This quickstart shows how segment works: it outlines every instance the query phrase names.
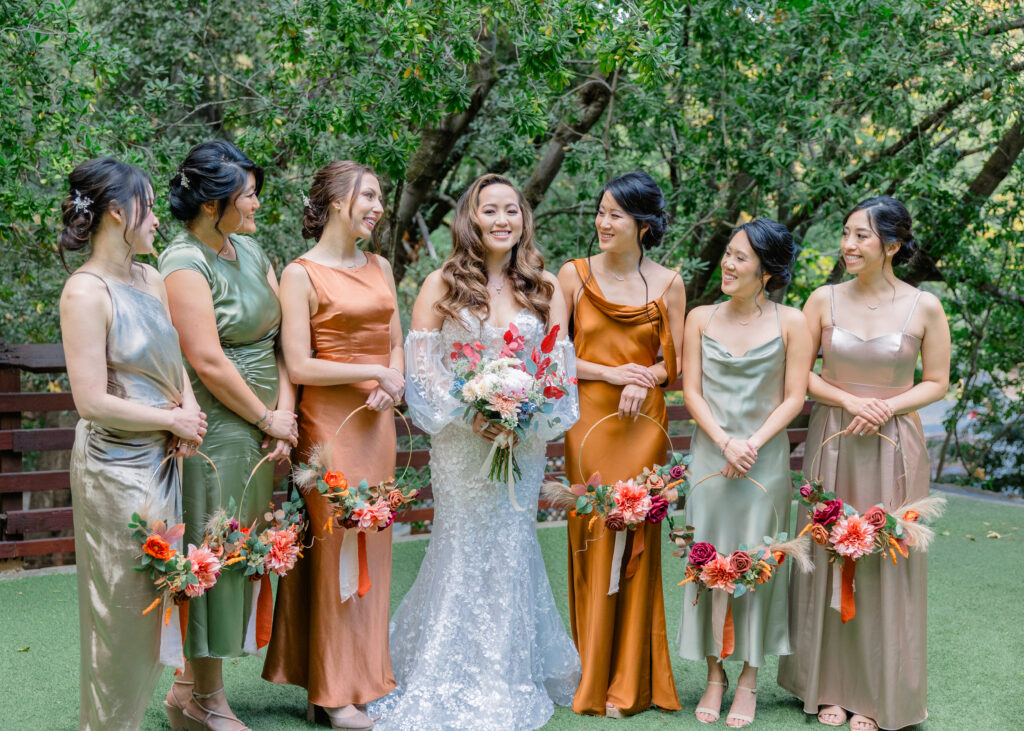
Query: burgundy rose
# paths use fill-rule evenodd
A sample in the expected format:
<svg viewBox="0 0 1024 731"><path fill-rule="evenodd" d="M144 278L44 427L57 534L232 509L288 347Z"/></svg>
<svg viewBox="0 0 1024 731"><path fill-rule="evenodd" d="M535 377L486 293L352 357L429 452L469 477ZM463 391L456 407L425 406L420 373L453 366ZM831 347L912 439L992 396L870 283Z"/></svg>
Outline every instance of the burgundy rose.
<svg viewBox="0 0 1024 731"><path fill-rule="evenodd" d="M604 520L604 524L607 529L613 531L620 531L625 529L625 521L621 513L614 512L607 515Z"/></svg>
<svg viewBox="0 0 1024 731"><path fill-rule="evenodd" d="M887 515L884 509L877 505L872 507L862 516L865 521L877 530L879 530L885 527L887 520Z"/></svg>
<svg viewBox="0 0 1024 731"><path fill-rule="evenodd" d="M717 554L715 547L711 544L706 542L697 542L691 547L688 562L694 566L703 566L715 558Z"/></svg>
<svg viewBox="0 0 1024 731"><path fill-rule="evenodd" d="M752 560L750 554L744 551L737 550L732 553L729 558L730 569L735 573L741 575L749 571L752 566Z"/></svg>
<svg viewBox="0 0 1024 731"><path fill-rule="evenodd" d="M654 495L651 500L651 506L646 517L646 521L650 523L661 523L665 518L669 510L669 502L661 495Z"/></svg>
<svg viewBox="0 0 1024 731"><path fill-rule="evenodd" d="M678 480L683 478L685 474L685 467L682 465L676 465L670 468L669 476L673 480Z"/></svg>
<svg viewBox="0 0 1024 731"><path fill-rule="evenodd" d="M812 519L815 524L828 525L836 521L843 513L843 504L841 500L829 500L820 504L814 512Z"/></svg>

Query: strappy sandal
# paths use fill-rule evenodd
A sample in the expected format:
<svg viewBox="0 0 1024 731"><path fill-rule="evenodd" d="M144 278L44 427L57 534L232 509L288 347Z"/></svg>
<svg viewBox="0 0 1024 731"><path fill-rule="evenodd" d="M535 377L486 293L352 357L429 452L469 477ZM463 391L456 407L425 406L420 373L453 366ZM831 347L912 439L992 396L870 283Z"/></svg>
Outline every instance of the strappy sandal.
<svg viewBox="0 0 1024 731"><path fill-rule="evenodd" d="M192 731L211 731L209 723L212 719L222 719L236 723L238 727L232 731L252 731L239 719L233 715L227 715L207 708L200 702L216 695L225 693L222 687L212 692L201 694L192 691L191 697L194 703L205 715L203 719L194 718L187 710L183 710L183 714L187 721Z"/></svg>
<svg viewBox="0 0 1024 731"><path fill-rule="evenodd" d="M853 714L850 718L850 728L854 731L877 731L878 729L877 723L873 720L860 714ZM857 728L853 727L855 723L861 724L861 726Z"/></svg>
<svg viewBox="0 0 1024 731"><path fill-rule="evenodd" d="M836 727L843 726L847 720L847 715L845 710L838 706L833 705L831 706L827 706L818 711L817 718L820 723L827 726ZM821 716L827 712L831 715L839 716L841 719L835 722L826 721Z"/></svg>
<svg viewBox="0 0 1024 731"><path fill-rule="evenodd" d="M187 731L189 726L184 716L184 706L179 705L178 699L173 690L174 685L194 686L194 681L190 681L175 679L163 703L169 724L172 731Z"/></svg>
<svg viewBox="0 0 1024 731"><path fill-rule="evenodd" d="M750 725L754 722L754 717L738 713L730 712L727 716L726 721L728 725L729 720L734 720L744 722L737 726L730 726L730 728L742 728ZM750 693L755 699L755 705L757 689L752 687L744 686L737 684L737 690L744 690Z"/></svg>
<svg viewBox="0 0 1024 731"><path fill-rule="evenodd" d="M307 703L307 721L319 724L325 723L333 729L360 730L365 731L374 727L375 719L371 718L356 706L352 704L355 713L339 709L334 709Z"/></svg>
<svg viewBox="0 0 1024 731"><path fill-rule="evenodd" d="M706 707L698 706L695 710L695 716L700 723L709 724L717 722L720 718L721 700L719 701L719 707L714 709ZM723 687L723 701L725 692L728 688L728 681L723 682L721 681L708 680L705 686L718 686ZM698 713L703 713L714 717L710 720L706 721L697 716Z"/></svg>

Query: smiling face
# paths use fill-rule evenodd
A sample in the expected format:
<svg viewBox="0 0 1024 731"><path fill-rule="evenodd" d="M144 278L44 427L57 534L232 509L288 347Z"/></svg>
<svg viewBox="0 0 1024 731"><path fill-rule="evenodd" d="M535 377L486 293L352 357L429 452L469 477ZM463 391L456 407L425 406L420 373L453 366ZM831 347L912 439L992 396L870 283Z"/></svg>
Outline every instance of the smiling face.
<svg viewBox="0 0 1024 731"><path fill-rule="evenodd" d="M762 290L770 275L762 272L760 260L755 253L745 231L740 231L729 242L721 260L722 280L721 289L723 293L732 296L753 296Z"/></svg>
<svg viewBox="0 0 1024 731"><path fill-rule="evenodd" d="M221 232L230 233L253 234L256 230L255 214L260 205L256 191L256 184L255 175L249 171L246 176L246 181L233 200L227 200L218 228Z"/></svg>
<svg viewBox="0 0 1024 731"><path fill-rule="evenodd" d="M634 251L639 245L639 237L642 232L638 227L636 219L625 211L610 192L606 191L602 197L595 220L599 248L604 252L623 252Z"/></svg>
<svg viewBox="0 0 1024 731"><path fill-rule="evenodd" d="M382 193L378 179L374 175L363 174L361 180L356 181L359 187L358 191L354 190L345 201L335 200L332 204L343 225L355 233L356 238L361 239L370 238L384 211Z"/></svg>
<svg viewBox="0 0 1024 731"><path fill-rule="evenodd" d="M871 225L868 210L861 210L851 213L843 228L840 250L846 269L853 275L882 269L889 262L890 267L892 257L900 247L898 241L883 247L882 241Z"/></svg>
<svg viewBox="0 0 1024 731"><path fill-rule="evenodd" d="M510 186L502 184L492 184L480 189L475 215L480 231L482 243L488 250L498 253L508 253L519 241L522 235L524 222L522 210L517 192Z"/></svg>
<svg viewBox="0 0 1024 731"><path fill-rule="evenodd" d="M118 215L127 229L124 235L125 239L129 242L134 255L145 255L154 253L153 241L159 222L153 209L154 199L152 187L147 184L146 189L145 199L136 200L131 214L123 208L117 208ZM131 229L136 219L139 224Z"/></svg>

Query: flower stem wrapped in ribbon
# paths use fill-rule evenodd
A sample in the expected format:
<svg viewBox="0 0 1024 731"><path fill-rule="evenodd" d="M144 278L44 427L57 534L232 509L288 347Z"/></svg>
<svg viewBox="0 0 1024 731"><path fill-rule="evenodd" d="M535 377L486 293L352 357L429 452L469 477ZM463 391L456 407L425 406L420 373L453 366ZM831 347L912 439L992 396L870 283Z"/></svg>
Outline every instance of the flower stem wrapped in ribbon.
<svg viewBox="0 0 1024 731"><path fill-rule="evenodd" d="M515 499L514 487L521 474L514 452L516 439L523 441L538 415L549 415L551 423L557 423L559 417L550 417L555 401L565 396L569 385L577 382L559 371L558 364L550 356L556 343L559 326L555 325L543 339L539 352L535 347L528 359L518 355L525 347L525 339L513 323L503 335L504 346L497 358L483 359L484 346L479 342L454 344L450 354L453 383L449 393L465 405L464 417L471 422L478 413L491 422L507 430L494 440L489 454L481 468L479 476L504 482L508 485L509 497L514 509L520 512L524 510Z"/></svg>
<svg viewBox="0 0 1024 731"><path fill-rule="evenodd" d="M879 554L890 559L894 565L898 563L897 556L908 557L910 548L925 552L935 533L921 521L936 518L942 514L946 501L942 496L930 496L906 503L889 512L879 503L862 514L849 504L836 497L835 492L824 490L820 472L815 479L806 479L798 472L795 496L807 509L809 522L800 535L808 534L815 543L823 547L833 568L832 608L840 611L843 624L856 616L854 579L857 561L863 557ZM823 441L811 464L812 472L825 444L846 434L838 431ZM896 442L884 434L876 433L878 437L890 443L902 456L902 451Z"/></svg>
<svg viewBox="0 0 1024 731"><path fill-rule="evenodd" d="M354 596L363 597L371 589L366 544L366 532L383 530L391 526L400 508L416 499L419 490L403 490L394 477L373 485L364 478L353 486L343 472L331 464L331 445L342 429L355 414L369 408L364 404L351 412L342 422L330 440L314 445L308 454L308 463L302 463L293 470L293 479L296 486L307 495L316 492L327 502L329 514L322 530L332 534L335 527L346 529L339 559L339 591L341 602L346 601ZM402 414L395 410L410 434L408 422ZM409 460L403 472L403 477L411 465L411 450Z"/></svg>

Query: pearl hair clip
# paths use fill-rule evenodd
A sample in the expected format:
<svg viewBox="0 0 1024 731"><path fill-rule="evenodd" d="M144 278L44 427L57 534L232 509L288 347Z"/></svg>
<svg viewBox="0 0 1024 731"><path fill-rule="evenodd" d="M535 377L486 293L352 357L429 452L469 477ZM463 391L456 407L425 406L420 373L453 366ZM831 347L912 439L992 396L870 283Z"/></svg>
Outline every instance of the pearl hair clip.
<svg viewBox="0 0 1024 731"><path fill-rule="evenodd" d="M183 170L179 170L180 181L183 188L190 189L189 181L184 171Z"/></svg>
<svg viewBox="0 0 1024 731"><path fill-rule="evenodd" d="M83 196L76 188L74 191L75 197L72 202L77 213L78 212L88 210L89 206L93 203L92 199L87 196Z"/></svg>
<svg viewBox="0 0 1024 731"><path fill-rule="evenodd" d="M311 203L309 198L304 192L302 195L302 200L304 207L310 207Z"/></svg>

